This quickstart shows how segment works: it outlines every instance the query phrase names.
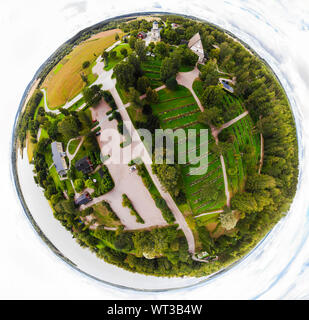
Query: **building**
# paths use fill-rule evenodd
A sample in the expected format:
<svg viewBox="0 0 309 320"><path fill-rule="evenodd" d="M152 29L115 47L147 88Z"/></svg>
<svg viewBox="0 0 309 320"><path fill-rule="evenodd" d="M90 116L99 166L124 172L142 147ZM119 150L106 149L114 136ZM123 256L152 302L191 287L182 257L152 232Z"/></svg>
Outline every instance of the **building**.
<svg viewBox="0 0 309 320"><path fill-rule="evenodd" d="M172 23L171 25L172 29L175 29L179 27L180 26L176 23Z"/></svg>
<svg viewBox="0 0 309 320"><path fill-rule="evenodd" d="M196 33L189 41L188 46L194 53L198 55L199 59L198 60L199 63L204 63L205 57L202 43L201 38L199 33Z"/></svg>
<svg viewBox="0 0 309 320"><path fill-rule="evenodd" d="M146 41L146 45L149 45L150 42L157 42L161 41L161 37L160 35L161 27L160 29L157 21L154 21L153 24L153 26L150 32L148 32L147 37L145 40Z"/></svg>
<svg viewBox="0 0 309 320"><path fill-rule="evenodd" d="M232 93L234 93L234 88L229 85L229 82L232 83L232 80L226 79L224 79L220 78L219 81L222 85L224 89Z"/></svg>
<svg viewBox="0 0 309 320"><path fill-rule="evenodd" d="M76 160L75 166L78 171L82 171L83 174L87 174L93 171L94 169L93 165L88 157L87 156L83 158L77 161Z"/></svg>
<svg viewBox="0 0 309 320"><path fill-rule="evenodd" d="M143 31L142 31L138 33L137 36L138 39L142 39L142 40L146 38L147 37L147 33L146 33Z"/></svg>
<svg viewBox="0 0 309 320"><path fill-rule="evenodd" d="M62 143L60 142L55 141L51 143L52 154L52 158L56 169L58 174L62 177L63 176L67 173L68 169L67 164L65 158L66 154L63 150Z"/></svg>
<svg viewBox="0 0 309 320"><path fill-rule="evenodd" d="M75 200L75 204L78 206L83 205L89 203L92 199L89 193L87 192L84 193Z"/></svg>

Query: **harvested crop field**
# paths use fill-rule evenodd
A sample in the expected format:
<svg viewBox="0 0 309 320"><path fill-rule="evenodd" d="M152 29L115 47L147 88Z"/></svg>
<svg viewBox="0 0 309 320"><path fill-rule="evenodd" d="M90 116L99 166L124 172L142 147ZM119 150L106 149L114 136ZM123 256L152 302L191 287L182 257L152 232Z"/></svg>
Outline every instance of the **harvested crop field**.
<svg viewBox="0 0 309 320"><path fill-rule="evenodd" d="M99 55L101 55L104 50L112 45L116 41L115 38L117 32L120 36L124 33L119 29L114 29L99 33L75 47L70 54L60 61L49 74L43 82L42 87L46 89L47 93L47 100L50 108L58 108L76 96L81 91L84 86L81 76L82 71L87 76L91 75L91 70L95 61ZM90 64L88 68L82 70L82 63L89 60ZM63 65L60 68L59 65Z"/></svg>

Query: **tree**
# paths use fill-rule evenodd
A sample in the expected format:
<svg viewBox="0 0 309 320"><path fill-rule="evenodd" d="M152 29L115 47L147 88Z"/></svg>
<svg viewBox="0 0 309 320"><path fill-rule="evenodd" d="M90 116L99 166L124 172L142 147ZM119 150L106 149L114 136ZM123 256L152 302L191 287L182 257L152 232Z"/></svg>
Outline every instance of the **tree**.
<svg viewBox="0 0 309 320"><path fill-rule="evenodd" d="M173 57L175 58L165 58L162 62L160 72L160 77L163 82L166 82L168 78L176 77L176 75L179 69L180 65L180 61L178 57Z"/></svg>
<svg viewBox="0 0 309 320"><path fill-rule="evenodd" d="M200 77L203 82L204 80L205 86L210 86L217 85L218 83L219 75L217 71L217 65L214 60L210 60L202 67Z"/></svg>
<svg viewBox="0 0 309 320"><path fill-rule="evenodd" d="M137 40L136 37L134 37L131 33L130 39L129 37L129 42L128 42L131 49L134 49L135 48L135 44Z"/></svg>
<svg viewBox="0 0 309 320"><path fill-rule="evenodd" d="M88 88L84 88L82 93L85 101L88 106L93 107L94 107L99 104L103 96L103 92L100 85L94 85Z"/></svg>
<svg viewBox="0 0 309 320"><path fill-rule="evenodd" d="M178 166L164 163L162 164L156 164L152 165L152 169L153 171L158 177L162 185L164 190L170 192L172 195L177 197L180 191L180 187L179 186L181 177L181 173Z"/></svg>
<svg viewBox="0 0 309 320"><path fill-rule="evenodd" d="M204 110L200 115L199 113L198 120L199 122L204 124L209 125L219 126L224 122L222 116L222 112L219 108L215 107L211 107L211 108L204 109Z"/></svg>
<svg viewBox="0 0 309 320"><path fill-rule="evenodd" d="M160 59L162 59L168 56L169 51L169 47L166 43L162 42L158 42L155 47L154 49L154 53L159 56Z"/></svg>
<svg viewBox="0 0 309 320"><path fill-rule="evenodd" d="M209 148L211 152L218 156L227 152L233 150L233 143L229 142L230 141L223 142L219 141L217 145L216 143L211 144Z"/></svg>
<svg viewBox="0 0 309 320"><path fill-rule="evenodd" d="M49 136L52 140L56 140L59 133L58 128L58 124L60 120L54 120L56 121L51 121L47 122L47 132Z"/></svg>
<svg viewBox="0 0 309 320"><path fill-rule="evenodd" d="M150 42L148 46L148 50L151 52L153 52L155 47L155 43L154 42Z"/></svg>
<svg viewBox="0 0 309 320"><path fill-rule="evenodd" d="M109 55L111 59L115 59L117 57L117 53L114 49L113 51L111 51Z"/></svg>
<svg viewBox="0 0 309 320"><path fill-rule="evenodd" d="M141 76L143 77L139 77L137 81L137 90L142 94L146 93L147 88L150 87L150 83L149 79L145 76Z"/></svg>
<svg viewBox="0 0 309 320"><path fill-rule="evenodd" d="M67 116L71 113L66 109L61 107L60 109L59 107L59 111L64 115Z"/></svg>
<svg viewBox="0 0 309 320"><path fill-rule="evenodd" d="M76 191L79 192L81 192L84 188L84 181L81 179L76 179L74 182L74 186Z"/></svg>
<svg viewBox="0 0 309 320"><path fill-rule="evenodd" d="M88 61L84 61L82 65L82 68L85 69L89 67L90 66L90 62Z"/></svg>
<svg viewBox="0 0 309 320"><path fill-rule="evenodd" d="M142 62L143 61L146 59L146 50L145 43L144 41L139 39L135 43L135 51L138 56Z"/></svg>
<svg viewBox="0 0 309 320"><path fill-rule="evenodd" d="M197 55L185 45L181 45L174 51L173 55L175 54L179 54L181 59L181 64L184 65L189 66L193 66L197 63L198 59L198 55Z"/></svg>
<svg viewBox="0 0 309 320"><path fill-rule="evenodd" d="M80 75L83 82L87 85L88 83L88 77L83 73L80 74Z"/></svg>
<svg viewBox="0 0 309 320"><path fill-rule="evenodd" d="M219 219L221 223L221 226L227 230L229 230L233 229L236 225L238 220L237 219L235 216L234 212L231 210L225 210L225 212L221 213L220 214Z"/></svg>
<svg viewBox="0 0 309 320"><path fill-rule="evenodd" d="M144 74L143 73L141 66L141 62L139 58L134 54L130 54L128 57L128 63L132 65L134 69L134 75L135 79L136 79Z"/></svg>
<svg viewBox="0 0 309 320"><path fill-rule="evenodd" d="M114 72L118 83L126 90L130 87L134 87L135 83L135 78L134 73L135 71L133 65L126 61L125 61L118 63L114 68Z"/></svg>
<svg viewBox="0 0 309 320"><path fill-rule="evenodd" d="M201 102L204 107L209 108L216 107L222 110L223 110L224 104L224 94L223 89L219 86L215 85L213 86L214 85L206 87L206 88L203 93L201 98Z"/></svg>
<svg viewBox="0 0 309 320"><path fill-rule="evenodd" d="M255 174L249 176L246 183L246 190L247 190L251 192L260 191L266 189L271 189L275 187L276 186L276 182L274 178L271 176L264 174Z"/></svg>
<svg viewBox="0 0 309 320"><path fill-rule="evenodd" d="M92 124L92 123L88 115L82 110L78 112L78 118L82 125L85 130L85 128L90 129Z"/></svg>
<svg viewBox="0 0 309 320"><path fill-rule="evenodd" d="M66 117L58 123L58 132L64 136L69 139L76 137L79 135L79 129L80 131L78 120L73 116L71 115Z"/></svg>
<svg viewBox="0 0 309 320"><path fill-rule="evenodd" d="M139 109L141 109L143 105L143 104L140 98L140 94L137 90L132 87L130 87L129 90L129 101L131 104L133 106Z"/></svg>
<svg viewBox="0 0 309 320"><path fill-rule="evenodd" d="M158 94L156 90L151 89L151 87L148 87L146 93L146 97L148 102L150 103L157 104L159 102L159 98Z"/></svg>
<svg viewBox="0 0 309 320"><path fill-rule="evenodd" d="M116 33L115 38L115 39L117 42L120 38L118 33Z"/></svg>
<svg viewBox="0 0 309 320"><path fill-rule="evenodd" d="M242 212L249 213L251 213L258 210L257 202L256 201L252 193L244 192L242 193L237 193L231 200L231 205L232 209L236 210L236 209Z"/></svg>
<svg viewBox="0 0 309 320"><path fill-rule="evenodd" d="M87 179L89 180L86 180L85 185L86 187L91 189L95 189L95 184L91 179Z"/></svg>
<svg viewBox="0 0 309 320"><path fill-rule="evenodd" d="M120 51L120 52L123 57L127 57L128 53L127 49L126 48L122 48Z"/></svg>
<svg viewBox="0 0 309 320"><path fill-rule="evenodd" d="M103 51L102 56L102 58L106 61L107 60L109 56L109 52L107 51Z"/></svg>
<svg viewBox="0 0 309 320"><path fill-rule="evenodd" d="M178 87L178 83L175 77L173 76L169 78L166 81L166 85L168 89L172 90L176 90Z"/></svg>

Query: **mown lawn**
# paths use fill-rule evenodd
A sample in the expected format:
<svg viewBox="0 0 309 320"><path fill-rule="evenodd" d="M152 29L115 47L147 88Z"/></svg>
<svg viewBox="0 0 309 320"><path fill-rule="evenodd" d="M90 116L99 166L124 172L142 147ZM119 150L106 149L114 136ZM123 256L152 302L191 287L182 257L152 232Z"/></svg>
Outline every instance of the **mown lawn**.
<svg viewBox="0 0 309 320"><path fill-rule="evenodd" d="M115 36L117 32L120 36L124 33L119 29L113 29L100 33L99 37L95 36L83 42L74 48L70 54L62 59L49 74L44 81L42 85L47 91L48 104L50 108L58 108L77 95L81 91L84 86L84 83L81 78L80 73L82 72L87 76L92 73L91 67L98 56L100 56L104 50L112 45L115 41ZM86 69L82 69L82 63L88 61L92 64ZM62 64L61 68L57 65ZM92 81L91 77L89 80Z"/></svg>
<svg viewBox="0 0 309 320"><path fill-rule="evenodd" d="M129 55L132 51L132 50L129 45L130 44L124 43L117 46L112 50L108 53L110 54L112 52L116 52L116 57L113 59L109 57L107 60L107 65L105 65L104 70L108 71L115 67L115 65L121 61L125 58L120 52L123 48L127 50L128 54Z"/></svg>
<svg viewBox="0 0 309 320"><path fill-rule="evenodd" d="M69 145L68 150L71 155L73 155L78 146L80 142L80 139L74 139L76 140L72 140Z"/></svg>

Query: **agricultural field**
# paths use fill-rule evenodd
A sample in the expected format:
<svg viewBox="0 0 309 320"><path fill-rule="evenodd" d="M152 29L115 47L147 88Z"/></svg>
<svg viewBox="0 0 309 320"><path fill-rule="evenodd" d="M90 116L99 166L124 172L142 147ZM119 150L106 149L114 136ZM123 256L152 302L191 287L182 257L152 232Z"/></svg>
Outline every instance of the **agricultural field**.
<svg viewBox="0 0 309 320"><path fill-rule="evenodd" d="M70 54L62 59L49 74L43 82L42 87L46 89L49 108L55 109L60 107L73 98L81 91L84 86L84 83L80 75L83 72L86 76L90 77L89 82L93 82L93 78L91 70L95 63L97 57L101 55L104 50L110 46L116 41L115 38L117 32L120 36L124 33L119 29L113 29L101 33L83 42L74 48ZM88 68L82 70L82 63L89 60L90 64ZM60 68L59 65L63 65Z"/></svg>

